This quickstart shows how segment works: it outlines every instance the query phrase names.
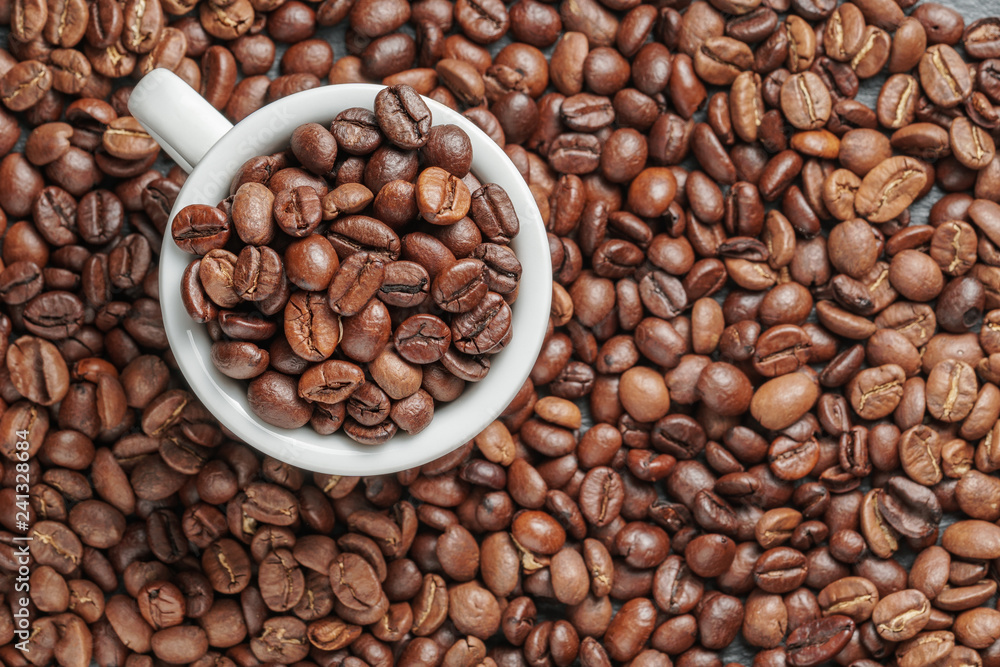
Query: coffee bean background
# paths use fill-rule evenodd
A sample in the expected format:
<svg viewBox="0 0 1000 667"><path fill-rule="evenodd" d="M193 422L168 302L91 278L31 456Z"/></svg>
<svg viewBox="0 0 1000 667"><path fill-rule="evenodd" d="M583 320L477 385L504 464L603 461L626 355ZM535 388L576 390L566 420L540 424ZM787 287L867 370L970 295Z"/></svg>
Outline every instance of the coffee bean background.
<svg viewBox="0 0 1000 667"><path fill-rule="evenodd" d="M136 439L132 455L142 461L129 471L132 485L143 489L143 498L127 498L129 486L120 467L112 464L111 455L105 448L93 455L93 483L106 503L89 499L88 482L72 472L82 468L73 458L79 456L81 461L87 461L86 444L69 442L65 446L47 446L45 456L53 457L45 466L56 468L48 473L44 481L66 498L77 501L62 522L39 522L34 531L43 544L37 552L45 565L36 569L37 589L47 591L35 603L39 610L65 608L64 599L89 599L100 595L86 579L72 580L65 590L59 585L58 575L72 572L83 548L77 535L86 536L87 548L108 549L116 545L113 564L122 570L130 554L140 554L141 563L116 581L112 570L111 579L120 594L109 599L103 612L117 633L129 635L130 623L144 617L152 627L161 628L151 639L141 627L130 626L140 644L144 639L163 660L184 663L203 652L209 639L213 646L225 645L225 633L235 624L230 620L241 613L237 593L250 583L261 588L258 609L287 610L287 603L300 597L305 588L320 589L325 563L311 567L305 563L313 550L322 560L325 545L300 537L297 550L289 544L291 529L301 517L288 516L286 508L297 505L292 490L301 485L300 472L286 469L275 461L265 461L262 480L249 483L236 477L254 476L245 449L227 452L225 465L220 458L206 463L198 460L203 453L183 446L161 445L157 455L143 457L149 444ZM904 566L911 571L910 590L882 596L882 603L873 610L847 606L840 613L849 617L870 615L878 622L896 626L894 619L905 617L898 639L903 642L917 620L926 622L928 593L936 593L941 601L940 560L949 558L948 551L972 560L983 557L976 549L977 542L990 548L998 538L990 524L958 524L953 531L948 529L956 515L946 512L941 517L920 515L921 509L929 506L926 488L905 479L888 487L886 493L871 501L878 504L878 513L867 503L861 508L862 526L868 517L882 516L909 539L926 537L926 522L940 519L944 549L925 549L916 563L908 552L901 556ZM181 530L174 512L168 509L153 510L142 530L130 529L108 506L129 507L129 503L156 503L181 490L187 476L199 471L204 480L197 489L203 501L220 503L239 487L246 497L241 503L241 513L229 520L232 527L240 521L268 524L253 544L242 544L228 537L206 542L201 550L200 567L219 604L197 611L198 602L205 599L196 592L206 584L195 576L178 576L174 583L157 583L166 577L164 563L180 562L175 549ZM334 602L331 603L341 616L355 623L367 623L384 616L390 599L410 599L415 593L388 590L395 583L413 579L397 571L410 567L404 563L387 574L378 571L379 558L371 553L372 544L351 537L339 545L342 553L337 564L341 577L329 576ZM604 555L598 549L592 552L585 545L582 557L574 551L557 549L558 536L563 529L547 515L556 515L564 500L556 494L546 512L528 511L518 516L511 528L514 537L535 555L552 556L552 587L566 600L584 600L586 591L574 590L583 568L595 568ZM428 511L419 518L443 529L435 545L415 546L413 554L436 549L448 578L455 583L476 575L462 558L473 546L466 530L454 524L445 513ZM557 456L566 430L577 426L577 416L562 403L536 404L535 412L543 418L522 429L522 439L543 442L554 449L542 453ZM793 549L776 548L766 561L757 563L758 586L773 596L796 580L801 555ZM184 393L176 390L161 393L166 381L157 390L138 382L121 383L131 393L148 392L158 400L143 427L156 435L168 427L169 416L185 409L197 413L197 406L188 407ZM718 533L697 536L687 564L698 576L720 577L719 560L732 560L733 542L720 539ZM729 375L705 374L701 392L719 413L735 402L762 422L773 419L776 429L782 416L743 403L740 387L732 390ZM644 627L655 612L647 599L616 604L615 636L622 639L605 641L605 649L616 658L627 655L630 626ZM306 626L287 615L261 622L262 629L254 634L260 650L272 650L268 642L274 642L273 651L298 651ZM452 604L468 608L471 617L452 619L459 634L475 634L482 619L472 612L486 609L485 615L493 612L481 586L472 582L452 586ZM79 415L90 416L94 412L86 407L122 388L101 379L102 368L73 369L94 381L63 400L70 410L79 405ZM890 576L884 572L866 571L866 578L844 578L820 596L823 609L844 599L855 600L870 592L864 582ZM639 568L664 561L664 579L673 576L682 593L691 580L671 573L671 568L680 570L680 557L637 547L629 556L629 566ZM353 532L348 535L370 535L377 548L385 549L382 532L390 529L381 514L363 511L354 513L349 521ZM149 347L157 344L154 326L156 302L140 297L131 310L130 332L145 332L150 336ZM729 637L729 628L719 626L717 640L721 659L749 665L758 652L738 639L731 646L724 639ZM797 520L783 508L759 522L757 539L763 546ZM845 627L840 617L811 628L813 637L787 636L785 645L820 645ZM580 497L601 498L601 490L616 486L596 462L587 462L592 471L580 482ZM479 458L463 468L463 477L488 488L497 484L497 467ZM891 379L873 373L845 388L844 395L855 392L875 396L868 409L879 413L879 388ZM536 501L529 496L538 473L514 462L506 471L508 479L518 476L525 495L517 499L520 506L531 507ZM436 486L423 476L409 490L419 500L433 498L440 505L453 489L442 483ZM25 370L39 367L35 360L52 358L49 346L25 342L17 352ZM204 623L212 630L207 638L197 632L192 624L176 625L180 598L186 596L187 616L213 619ZM704 603L704 617L728 618L732 614L732 600L716 595ZM647 371L635 367L621 381L635 389L635 395L656 388ZM34 310L70 314L81 307L77 300L52 296ZM345 26L318 30L316 37L332 42L337 58L346 52ZM396 491L384 479L364 482L366 498L382 502ZM746 601L746 613L765 618L775 613L773 597L763 596ZM828 545L838 558L848 561L863 545L842 534L842 540ZM952 584L974 586L984 576L969 562L967 570L952 568ZM976 18L991 13L986 3L948 3L963 14L967 25ZM919 456L919 442L911 450L918 453L902 464L910 478L933 473ZM153 385L167 369L146 358L130 373L150 378ZM916 223L926 220L930 205L942 194L937 188L910 209ZM47 381L18 387L28 398L43 405L52 399L45 392ZM993 616L984 612L983 618L966 618L966 636L975 637L981 629L997 625ZM863 81L858 99L873 107L882 76ZM115 423L115 400L101 401L95 427ZM309 628L315 637L324 632L331 642L353 629L343 624ZM31 423L30 408L23 404L10 408L4 417L9 423ZM786 443L789 467L813 454L793 441ZM564 605L537 602L540 618L558 619L564 613ZM65 326L65 321L51 321L25 312L25 320L47 333L53 327ZM996 497L996 478L990 474L975 479L985 497ZM65 627L47 630L52 636L73 637L79 620L64 618ZM580 503L588 524L601 526L601 516L593 508L597 503ZM411 599L432 600L438 583L433 578L422 582L420 595ZM227 519L207 511L198 520L225 533L227 529L219 525ZM380 655L374 642L356 648L356 653L374 661ZM699 322L712 322L718 315L709 305L692 314ZM784 380L770 391L782 395L806 389ZM100 615L77 601L78 616L90 623ZM146 144L119 146L114 149L142 155L152 149ZM582 414L581 432L592 424L586 401L578 401ZM919 273L927 256L908 258L905 268ZM107 232L98 225L89 230L87 242L98 243ZM689 498L690 492L679 480L669 490L675 497ZM625 543L632 539L639 545L649 536L638 528L632 537L627 533L619 538ZM141 259L152 252L138 240L129 254ZM586 139L570 144L567 140L566 155L574 155L574 149L586 153ZM683 616L671 630L677 635L692 631ZM426 619L433 610L433 605L421 609L414 603L413 616ZM337 479L316 479L325 492L337 487ZM286 30L286 38L296 39L295 26L273 26L272 31ZM668 284L660 306L666 313L672 308ZM74 651L63 642L59 651L60 660L69 660ZM937 417L952 407L929 404L929 411ZM648 406L638 400L627 408L635 416ZM891 548L870 537L868 548L874 551ZM489 48L495 55L510 39L506 37ZM482 451L490 451L490 433L478 444ZM550 626L550 643L566 627ZM978 603L991 612L995 599L984 599ZM130 279L128 273L115 272L124 287ZM33 282L31 275L20 281L29 293ZM122 262L124 251L101 261ZM600 438L606 429L594 428L589 437ZM853 462L849 451L841 467L849 469ZM305 508L309 492L302 492L298 505ZM104 585L109 574L90 576ZM193 430L199 423L199 415L189 415ZM612 492L609 502L628 502ZM312 517L310 525L316 532L324 532ZM800 661L808 661L808 650L799 651ZM712 210L699 211L701 217L717 215ZM724 67L714 75L725 79L728 76ZM486 581L491 588L506 585L497 581ZM130 396L129 403L142 403L143 398ZM663 416L652 412L646 415L651 421ZM158 167L164 172L170 166L159 160ZM284 645L275 637L287 637L292 640ZM271 68L270 76L278 75L278 64ZM887 340L885 346L892 348L900 342ZM710 191L709 179L698 186ZM488 549L501 554L507 553L502 547ZM128 120L120 121L123 130L129 130ZM809 123L808 109L800 122ZM753 636L757 642L768 641L767 637ZM850 283L842 286L847 299ZM23 134L17 151L25 148ZM503 461L503 452L490 453ZM975 596L976 590L967 590L962 594ZM73 184L85 192L87 184ZM251 575L251 559L258 564ZM704 118L704 111L695 115L696 120ZM386 579L380 591L377 580ZM867 491L869 482L863 482L861 489ZM35 74L26 67L25 77ZM691 478L697 478L698 472L691 470ZM118 454L127 458L127 448Z"/></svg>

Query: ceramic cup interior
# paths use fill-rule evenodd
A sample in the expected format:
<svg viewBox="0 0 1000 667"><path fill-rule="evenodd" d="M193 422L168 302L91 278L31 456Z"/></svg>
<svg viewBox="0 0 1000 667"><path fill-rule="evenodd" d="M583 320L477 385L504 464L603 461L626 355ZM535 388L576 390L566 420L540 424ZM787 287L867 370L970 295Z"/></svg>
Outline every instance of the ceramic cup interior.
<svg viewBox="0 0 1000 667"><path fill-rule="evenodd" d="M520 232L511 244L523 267L518 298L512 306L512 340L506 349L491 358L492 369L482 382L466 384L465 392L455 402L438 404L431 425L414 436L401 431L386 444L374 446L359 445L341 432L322 436L307 426L292 431L269 425L252 413L246 397L246 383L223 376L210 359L211 340L205 326L192 321L185 311L180 296L180 277L193 256L179 250L168 231L164 236L159 265L160 296L165 330L175 359L192 390L217 419L247 444L290 464L316 472L344 475L370 475L394 472L430 462L470 440L497 417L523 385L541 348L549 315L551 292L551 263L544 225L528 186L501 148L476 126L454 110L425 97L435 124L455 124L469 135L473 149L473 172L483 183L496 182L506 190L520 219ZM374 99L382 86L366 84L332 85L301 92L268 104L233 127L178 77L165 70L155 70L140 81L130 103L130 111L180 165L193 168L176 201L170 217L189 204L216 204L229 195L231 177L248 158L286 149L292 130L305 122L329 124L341 110L353 107L373 108Z"/></svg>

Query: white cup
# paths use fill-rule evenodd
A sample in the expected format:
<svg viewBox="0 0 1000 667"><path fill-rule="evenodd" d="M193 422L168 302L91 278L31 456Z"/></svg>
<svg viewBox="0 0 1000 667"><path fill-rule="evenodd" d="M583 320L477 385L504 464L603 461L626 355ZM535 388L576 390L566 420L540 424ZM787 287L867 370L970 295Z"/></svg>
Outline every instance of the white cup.
<svg viewBox="0 0 1000 667"><path fill-rule="evenodd" d="M167 227L160 254L159 279L164 328L177 364L196 395L221 423L249 445L290 464L316 472L345 475L369 475L390 473L430 462L469 441L499 415L524 383L541 348L549 316L552 283L550 258L544 225L527 184L499 146L461 114L427 98L434 124L454 124L468 133L473 149L473 171L483 183L497 183L507 191L520 220L520 232L511 245L523 267L518 300L513 304L512 343L492 359L492 369L482 382L468 384L462 396L452 403L439 404L430 425L416 436L400 432L387 443L375 446L359 445L341 432L321 436L307 426L290 431L263 423L249 408L245 383L221 375L210 360L211 340L204 325L193 322L181 304L180 275L193 257L177 248ZM178 196L170 217L189 204L216 204L228 196L232 176L247 159L286 149L292 131L302 123L317 122L328 126L339 112L350 107L372 108L381 86L366 84L331 85L294 94L265 106L234 126L181 79L163 68L143 76L130 97L129 110L189 176Z"/></svg>

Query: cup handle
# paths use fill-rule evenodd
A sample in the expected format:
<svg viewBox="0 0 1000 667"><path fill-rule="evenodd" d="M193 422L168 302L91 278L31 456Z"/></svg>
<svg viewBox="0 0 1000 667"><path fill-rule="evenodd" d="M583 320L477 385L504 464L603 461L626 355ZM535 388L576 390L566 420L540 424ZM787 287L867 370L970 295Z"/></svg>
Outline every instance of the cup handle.
<svg viewBox="0 0 1000 667"><path fill-rule="evenodd" d="M128 108L140 124L181 168L190 173L212 146L234 126L229 121L183 80L169 70L160 68L148 73L137 83L129 99Z"/></svg>

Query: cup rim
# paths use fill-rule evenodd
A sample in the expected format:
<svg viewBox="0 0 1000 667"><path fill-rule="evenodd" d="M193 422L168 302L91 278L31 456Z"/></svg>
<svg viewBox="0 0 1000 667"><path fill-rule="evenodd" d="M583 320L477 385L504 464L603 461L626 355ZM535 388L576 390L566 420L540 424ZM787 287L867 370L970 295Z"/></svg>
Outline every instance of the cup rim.
<svg viewBox="0 0 1000 667"><path fill-rule="evenodd" d="M514 334L511 344L492 359L494 366L483 381L468 384L462 396L447 404L439 404L430 425L417 435L400 432L387 443L370 447L356 443L340 431L322 437L307 425L298 429L282 429L263 422L248 409L245 381L228 378L217 371L210 360L207 327L190 319L180 298L180 275L194 256L183 252L175 245L170 230L174 216L184 206L195 203L216 203L228 195L232 175L249 157L275 152L262 147L271 145L286 146L293 129L304 122L329 123L343 109L360 106L372 109L375 95L386 86L374 84L334 84L296 93L271 103L247 116L208 149L177 195L162 242L160 267L161 303L166 334L178 366L189 387L211 413L235 435L257 450L293 465L319 473L347 475L385 474L418 466L440 457L469 441L497 417L523 386L542 347L550 309L552 275L545 227L528 185L501 147L458 112L424 96L435 124L454 124L465 130L473 144L473 172L485 176L481 182L499 182L510 195L520 222L520 232L512 243L523 270L518 300L512 305ZM224 187L224 195L217 198L208 195Z"/></svg>

